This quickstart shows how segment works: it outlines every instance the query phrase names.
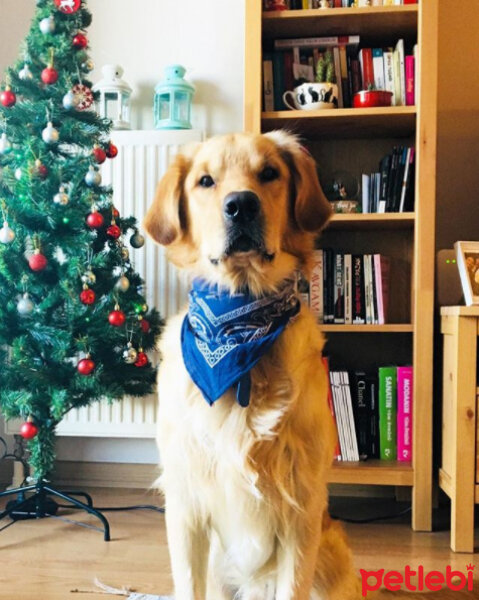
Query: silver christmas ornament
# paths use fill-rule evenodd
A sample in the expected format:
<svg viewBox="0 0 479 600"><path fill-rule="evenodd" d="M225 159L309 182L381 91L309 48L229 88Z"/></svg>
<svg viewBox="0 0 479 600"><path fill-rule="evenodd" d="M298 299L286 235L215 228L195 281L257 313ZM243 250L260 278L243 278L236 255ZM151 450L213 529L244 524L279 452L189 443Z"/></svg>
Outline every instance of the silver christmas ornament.
<svg viewBox="0 0 479 600"><path fill-rule="evenodd" d="M135 350L132 345L130 341L127 346L124 350L122 355L124 360L127 364L133 364L137 359L138 354L136 350Z"/></svg>
<svg viewBox="0 0 479 600"><path fill-rule="evenodd" d="M128 278L127 277L123 275L117 282L116 284L116 288L122 292L127 292L130 286L130 282Z"/></svg>
<svg viewBox="0 0 479 600"><path fill-rule="evenodd" d="M145 243L145 238L140 233L136 232L136 233L132 235L130 239L130 243L133 248L138 249L142 247Z"/></svg>
<svg viewBox="0 0 479 600"><path fill-rule="evenodd" d="M90 166L88 172L85 177L85 182L88 186L92 187L95 186L99 186L101 183L101 176L99 172L92 166Z"/></svg>
<svg viewBox="0 0 479 600"><path fill-rule="evenodd" d="M55 21L53 16L49 16L41 20L39 24L40 31L44 34L50 34L54 32L55 30Z"/></svg>
<svg viewBox="0 0 479 600"><path fill-rule="evenodd" d="M34 309L34 305L30 298L28 293L24 293L23 297L21 298L17 304L17 310L20 315L28 315L32 313Z"/></svg>
<svg viewBox="0 0 479 600"><path fill-rule="evenodd" d="M76 109L79 105L81 100L78 96L71 91L68 91L64 96L62 101L64 109L69 110Z"/></svg>
<svg viewBox="0 0 479 600"><path fill-rule="evenodd" d="M124 261L128 261L129 259L129 250L125 247L123 247L121 251L122 257L122 258Z"/></svg>
<svg viewBox="0 0 479 600"><path fill-rule="evenodd" d="M82 282L88 285L94 285L96 282L96 275L90 270L89 270L83 274L81 278Z"/></svg>
<svg viewBox="0 0 479 600"><path fill-rule="evenodd" d="M66 192L65 188L64 186L60 186L59 191L53 198L54 203L59 205L64 206L68 205L70 198Z"/></svg>
<svg viewBox="0 0 479 600"><path fill-rule="evenodd" d="M19 166L15 171L15 177L17 180L21 180L23 176L23 172L21 168Z"/></svg>
<svg viewBox="0 0 479 600"><path fill-rule="evenodd" d="M91 71L94 69L94 62L90 59L88 59L81 65L84 70Z"/></svg>
<svg viewBox="0 0 479 600"><path fill-rule="evenodd" d="M18 75L20 79L24 81L33 79L33 76L27 63L25 63L23 67L19 72Z"/></svg>
<svg viewBox="0 0 479 600"><path fill-rule="evenodd" d="M5 132L1 134L0 141L0 154L4 154L8 153L11 149L11 144L7 137L6 133Z"/></svg>
<svg viewBox="0 0 479 600"><path fill-rule="evenodd" d="M52 123L48 122L47 126L42 132L42 138L45 143L49 144L53 144L58 142L59 138L59 134L58 130L54 128Z"/></svg>
<svg viewBox="0 0 479 600"><path fill-rule="evenodd" d="M9 244L13 242L15 238L15 233L9 226L7 221L4 221L3 226L0 230L0 243L5 244Z"/></svg>

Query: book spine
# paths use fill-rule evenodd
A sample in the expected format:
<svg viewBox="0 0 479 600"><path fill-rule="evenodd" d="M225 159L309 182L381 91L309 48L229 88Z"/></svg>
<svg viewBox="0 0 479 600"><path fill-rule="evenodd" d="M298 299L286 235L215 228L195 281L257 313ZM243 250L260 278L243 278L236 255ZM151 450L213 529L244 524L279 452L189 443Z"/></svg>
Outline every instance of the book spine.
<svg viewBox="0 0 479 600"><path fill-rule="evenodd" d="M405 61L404 42L403 38L397 41L397 46L399 58L399 71L400 81L401 103L402 106L406 105L406 101L405 70Z"/></svg>
<svg viewBox="0 0 479 600"><path fill-rule="evenodd" d="M353 57L350 62L351 69L352 91L353 95L358 92L362 89L361 75L360 66L359 60Z"/></svg>
<svg viewBox="0 0 479 600"><path fill-rule="evenodd" d="M292 50L284 52L283 58L284 62L283 66L284 80L284 90L293 90L295 86L294 84L293 63L293 54Z"/></svg>
<svg viewBox="0 0 479 600"><path fill-rule="evenodd" d="M371 268L372 292L373 310L373 324L379 324L378 309L377 287L376 282L376 271L375 264L374 255L369 255L370 264Z"/></svg>
<svg viewBox="0 0 479 600"><path fill-rule="evenodd" d="M369 411L369 431L370 447L368 455L373 458L380 458L379 441L379 413L378 390L378 377L374 374L367 374L367 399Z"/></svg>
<svg viewBox="0 0 479 600"><path fill-rule="evenodd" d="M380 255L380 270L381 276L382 298L384 317L384 322L387 323L388 321L389 305L390 291L389 293L390 283L390 273L391 265L390 258Z"/></svg>
<svg viewBox="0 0 479 600"><path fill-rule="evenodd" d="M383 52L384 68L385 86L385 90L393 93L392 100L392 105L395 105L395 94L394 75L393 56L393 52L389 50Z"/></svg>
<svg viewBox="0 0 479 600"><path fill-rule="evenodd" d="M369 213L369 204L370 184L370 176L367 174L362 174L362 213Z"/></svg>
<svg viewBox="0 0 479 600"><path fill-rule="evenodd" d="M374 269L375 283L378 314L377 312L378 320L378 324L381 325L385 324L384 310L383 297L382 282L381 271L381 258L380 254L374 254Z"/></svg>
<svg viewBox="0 0 479 600"><path fill-rule="evenodd" d="M413 371L412 367L397 367L397 461L412 461L412 413L413 391Z"/></svg>
<svg viewBox="0 0 479 600"><path fill-rule="evenodd" d="M328 257L328 273L327 277L328 289L327 288L328 296L328 323L334 324L334 314L335 310L334 306L335 294L335 251L331 250L330 249Z"/></svg>
<svg viewBox="0 0 479 600"><path fill-rule="evenodd" d="M340 391L338 373L334 371L330 371L330 378L332 390L334 409L336 417L338 436L342 460L348 460L347 445L345 434L344 421L344 416L342 408L342 399Z"/></svg>
<svg viewBox="0 0 479 600"><path fill-rule="evenodd" d="M344 254L344 301L345 311L344 309L345 324L352 324L352 254Z"/></svg>
<svg viewBox="0 0 479 600"><path fill-rule="evenodd" d="M263 66L263 93L264 111L274 111L274 91L273 68L272 56L265 53L264 57Z"/></svg>
<svg viewBox="0 0 479 600"><path fill-rule="evenodd" d="M380 458L384 460L395 460L397 456L397 376L395 367L379 367L379 422L380 444Z"/></svg>
<svg viewBox="0 0 479 600"><path fill-rule="evenodd" d="M353 308L352 312L353 320L353 324L365 324L364 291L363 257L360 255L352 255L353 273Z"/></svg>
<svg viewBox="0 0 479 600"><path fill-rule="evenodd" d="M374 85L374 74L372 56L372 52L371 48L364 48L359 51L359 60L361 68L362 89L367 90L369 86Z"/></svg>
<svg viewBox="0 0 479 600"><path fill-rule="evenodd" d="M406 155L404 168L402 180L400 197L399 206L399 212L404 212L405 206L406 197L410 165L411 147L408 147L406 151Z"/></svg>
<svg viewBox="0 0 479 600"><path fill-rule="evenodd" d="M396 106L402 106L401 86L400 63L399 51L397 47L396 47L393 54L393 63L394 85L394 100L393 104Z"/></svg>
<svg viewBox="0 0 479 600"><path fill-rule="evenodd" d="M274 109L277 111L286 109L283 101L284 85L284 61L282 52L273 52L273 70L274 92Z"/></svg>
<svg viewBox="0 0 479 600"><path fill-rule="evenodd" d="M323 322L324 315L323 308L323 250L316 250L313 254L313 266L311 274L310 287L310 307L318 322Z"/></svg>
<svg viewBox="0 0 479 600"><path fill-rule="evenodd" d="M334 424L336 432L336 443L334 455L334 460L341 460L341 454L339 442L338 429L337 421L334 406L332 391L330 376L329 358L323 355L322 360L323 364L326 374L328 385L328 393L327 397L328 403Z"/></svg>
<svg viewBox="0 0 479 600"><path fill-rule="evenodd" d="M359 456L357 434L354 417L351 391L348 372L343 370L341 373L343 389L343 394L345 398L345 404L347 419L347 423L349 431L351 447L351 460L355 461L359 461Z"/></svg>
<svg viewBox="0 0 479 600"><path fill-rule="evenodd" d="M304 48L326 48L341 45L349 45L354 46L359 44L361 38L357 35L353 35L349 36L334 36L320 37L300 38L278 39L274 40L274 49L279 50L292 48L296 46Z"/></svg>
<svg viewBox="0 0 479 600"><path fill-rule="evenodd" d="M372 51L373 71L374 75L374 83L377 90L384 90L385 88L384 62L383 55L383 50L380 48L373 48Z"/></svg>
<svg viewBox="0 0 479 600"><path fill-rule="evenodd" d="M343 255L340 253L336 253L335 256L334 299L334 324L344 324L345 320L344 315L344 274Z"/></svg>
<svg viewBox="0 0 479 600"><path fill-rule="evenodd" d="M368 394L366 375L363 371L355 371L350 377L353 402L353 411L355 419L355 423L358 443L358 452L360 456L370 456L371 447L370 432L370 409L368 403L367 392Z"/></svg>
<svg viewBox="0 0 479 600"><path fill-rule="evenodd" d="M413 55L409 55L405 57L405 97L406 105L410 106L415 104L415 60Z"/></svg>
<svg viewBox="0 0 479 600"><path fill-rule="evenodd" d="M365 291L365 306L366 324L372 324L372 307L371 290L370 267L370 263L369 259L370 255L364 255L363 258L364 289Z"/></svg>
<svg viewBox="0 0 479 600"><path fill-rule="evenodd" d="M341 67L340 54L339 47L336 45L333 49L333 55L334 65L336 80L338 91L338 108L344 108L344 101L343 97Z"/></svg>
<svg viewBox="0 0 479 600"><path fill-rule="evenodd" d="M345 46L341 45L339 48L340 62L340 71L341 75L340 84L342 89L343 101L343 107L351 107L352 105L349 85L348 70L348 66L347 51ZM338 84L339 86L339 79Z"/></svg>

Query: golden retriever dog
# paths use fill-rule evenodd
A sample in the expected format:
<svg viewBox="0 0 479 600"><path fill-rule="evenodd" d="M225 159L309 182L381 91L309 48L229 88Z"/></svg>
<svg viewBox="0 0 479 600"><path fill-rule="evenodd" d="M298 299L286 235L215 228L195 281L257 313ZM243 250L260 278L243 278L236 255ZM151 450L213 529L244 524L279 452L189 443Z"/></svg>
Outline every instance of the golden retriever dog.
<svg viewBox="0 0 479 600"><path fill-rule="evenodd" d="M327 379L321 360L323 337L311 311L303 306L250 372L249 405L239 405L232 386L211 407L185 368L180 337L187 310L170 320L161 342L162 360L158 381L160 403L158 438L162 466L161 487L165 495L167 532L176 600L358 600L362 598L361 583L354 570L350 551L340 525L328 517L327 472L332 462L336 432L327 402ZM154 201L143 223L147 233L158 243L166 246L169 258L176 266L233 295L245 290L258 299L276 294L297 270L308 275L315 239L330 217L330 207L320 188L313 159L292 135L278 131L263 135L239 134L213 138L178 155L160 183Z"/></svg>

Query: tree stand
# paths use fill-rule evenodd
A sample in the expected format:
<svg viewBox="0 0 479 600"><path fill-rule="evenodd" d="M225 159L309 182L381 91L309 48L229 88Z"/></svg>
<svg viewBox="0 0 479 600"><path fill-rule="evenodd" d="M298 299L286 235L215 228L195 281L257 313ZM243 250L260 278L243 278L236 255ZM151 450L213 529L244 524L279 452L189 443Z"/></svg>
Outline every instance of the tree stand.
<svg viewBox="0 0 479 600"><path fill-rule="evenodd" d="M18 494L18 498L8 502L4 511L0 512L0 521L5 517L10 516L14 521L55 516L59 508L64 506L57 503L50 496L58 498L77 508L95 516L103 523L104 541L110 541L110 529L108 521L102 513L94 508L92 499L90 495L84 492L62 492L48 485L43 480L33 485L20 487L15 489L11 489L0 493L0 498ZM83 497L86 503L77 500L73 496ZM33 492L33 495L26 496L27 492Z"/></svg>

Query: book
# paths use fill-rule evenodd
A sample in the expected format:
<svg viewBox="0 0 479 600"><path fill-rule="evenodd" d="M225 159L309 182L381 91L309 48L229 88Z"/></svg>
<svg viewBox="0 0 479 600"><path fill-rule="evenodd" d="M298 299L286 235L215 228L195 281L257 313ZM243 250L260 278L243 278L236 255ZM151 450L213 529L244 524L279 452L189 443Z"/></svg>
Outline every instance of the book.
<svg viewBox="0 0 479 600"><path fill-rule="evenodd" d="M407 191L408 181L411 159L411 152L413 149L409 146L406 151L406 155L401 187L398 211L400 212L404 212L405 208L406 195Z"/></svg>
<svg viewBox="0 0 479 600"><path fill-rule="evenodd" d="M274 91L273 72L273 68L272 53L268 53L264 52L263 69L263 105L265 111L274 111Z"/></svg>
<svg viewBox="0 0 479 600"><path fill-rule="evenodd" d="M334 410L336 417L337 429L341 454L342 460L349 460L348 448L345 430L345 417L343 407L342 396L340 388L339 376L336 371L330 371L330 378L333 400Z"/></svg>
<svg viewBox="0 0 479 600"><path fill-rule="evenodd" d="M349 46L358 46L360 42L360 35L346 35L344 36L332 36L320 37L298 38L292 38L278 39L274 40L274 49L276 50L287 49L295 47L310 48L331 48L342 45Z"/></svg>
<svg viewBox="0 0 479 600"><path fill-rule="evenodd" d="M335 253L334 278L334 324L344 324L345 320L344 315L344 276L343 255L340 253Z"/></svg>
<svg viewBox="0 0 479 600"><path fill-rule="evenodd" d="M363 261L363 257L360 255L352 255L352 262L353 291L352 304L352 318L353 324L365 324L365 307L364 284Z"/></svg>
<svg viewBox="0 0 479 600"><path fill-rule="evenodd" d="M380 175L380 182L381 184L379 198L379 203L382 210L379 211L379 206L378 208L378 212L386 212L387 201L388 181L391 164L391 155L389 154L384 156L380 163L379 167Z"/></svg>
<svg viewBox="0 0 479 600"><path fill-rule="evenodd" d="M357 436L358 450L360 457L371 456L370 405L368 397L368 387L366 373L358 370L353 372L350 377L354 417Z"/></svg>
<svg viewBox="0 0 479 600"><path fill-rule="evenodd" d="M365 291L365 306L366 324L373 324L374 315L373 314L372 287L371 264L370 257L369 253L363 256L364 289Z"/></svg>
<svg viewBox="0 0 479 600"><path fill-rule="evenodd" d="M369 207L370 185L370 175L362 174L362 195L361 199L362 203L362 213L369 213Z"/></svg>
<svg viewBox="0 0 479 600"><path fill-rule="evenodd" d="M372 48L362 48L358 54L359 60L362 85L361 89L366 90L371 86L374 86L374 75L372 55Z"/></svg>
<svg viewBox="0 0 479 600"><path fill-rule="evenodd" d="M384 460L396 460L397 454L397 373L396 367L379 367L379 429L380 451L380 458Z"/></svg>
<svg viewBox="0 0 479 600"><path fill-rule="evenodd" d="M394 76L393 55L393 51L390 49L388 49L383 52L384 70L385 86L385 90L393 93L391 104L395 106L395 95Z"/></svg>
<svg viewBox="0 0 479 600"><path fill-rule="evenodd" d="M344 103L342 86L341 73L341 67L339 47L335 46L333 49L333 54L334 66L338 91L338 108L344 108Z"/></svg>
<svg viewBox="0 0 479 600"><path fill-rule="evenodd" d="M404 40L400 38L397 43L395 48L395 52L397 52L398 59L400 86L400 105L406 105L406 99L405 94L406 90L405 81L405 61Z"/></svg>
<svg viewBox="0 0 479 600"><path fill-rule="evenodd" d="M272 52L273 72L273 79L274 85L273 89L274 103L274 110L278 111L281 110L286 110L283 100L283 94L285 90L284 85L284 60L282 52Z"/></svg>
<svg viewBox="0 0 479 600"><path fill-rule="evenodd" d="M369 411L369 434L370 448L368 454L371 458L380 458L379 439L379 413L378 390L378 376L374 373L370 373L366 375L367 395L367 399Z"/></svg>
<svg viewBox="0 0 479 600"><path fill-rule="evenodd" d="M385 80L384 65L383 52L382 48L373 48L372 51L373 71L374 77L374 85L377 90L385 90Z"/></svg>
<svg viewBox="0 0 479 600"><path fill-rule="evenodd" d="M415 148L411 146L410 152L406 186L406 190L403 208L403 212L414 211L415 184Z"/></svg>
<svg viewBox="0 0 479 600"><path fill-rule="evenodd" d="M378 324L382 325L387 322L389 295L389 282L390 262L389 258L379 254L374 254L374 271L376 292L378 312Z"/></svg>
<svg viewBox="0 0 479 600"><path fill-rule="evenodd" d="M352 97L350 91L348 72L348 63L347 50L345 45L339 46L340 70L340 79L338 75L337 80L339 86L340 84L342 89L343 103L344 107L352 107Z"/></svg>
<svg viewBox="0 0 479 600"><path fill-rule="evenodd" d="M412 414L413 392L413 369L411 366L397 367L397 461L412 461Z"/></svg>
<svg viewBox="0 0 479 600"><path fill-rule="evenodd" d="M413 55L407 55L405 58L405 104L409 106L415 104L415 59Z"/></svg>
<svg viewBox="0 0 479 600"><path fill-rule="evenodd" d="M330 376L329 357L322 356L322 360L323 364L326 374L328 385L328 391L327 398L328 404L333 420L337 436L334 454L334 460L342 460L338 432L338 428L334 406L332 391Z"/></svg>
<svg viewBox="0 0 479 600"><path fill-rule="evenodd" d="M351 461L359 461L359 455L357 437L353 409L351 392L349 380L349 376L347 371L340 371L339 374L340 385L342 390L346 421L347 437L350 451L349 454Z"/></svg>
<svg viewBox="0 0 479 600"><path fill-rule="evenodd" d="M352 254L345 254L344 257L344 320L345 324L352 324Z"/></svg>
<svg viewBox="0 0 479 600"><path fill-rule="evenodd" d="M311 275L309 291L310 299L310 307L315 317L317 318L318 322L323 322L324 315L323 292L323 250L315 250L313 254L313 265Z"/></svg>
<svg viewBox="0 0 479 600"><path fill-rule="evenodd" d="M351 58L350 63L351 81L352 95L358 92L362 89L361 73L359 60L356 58Z"/></svg>

